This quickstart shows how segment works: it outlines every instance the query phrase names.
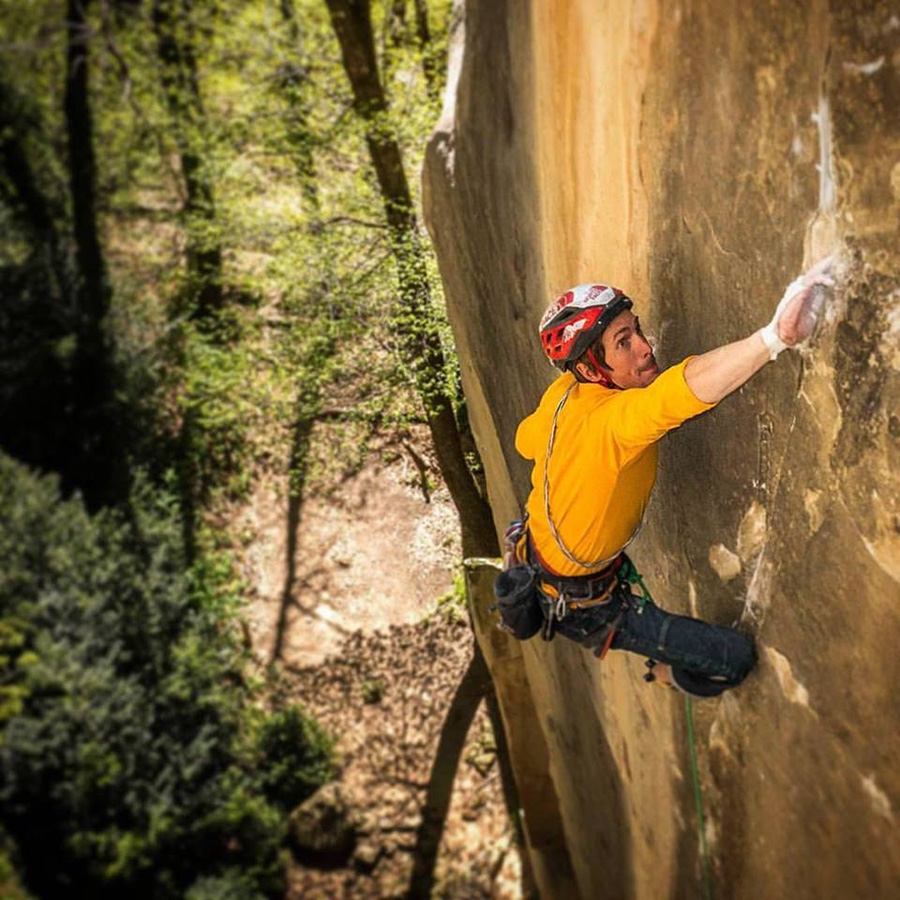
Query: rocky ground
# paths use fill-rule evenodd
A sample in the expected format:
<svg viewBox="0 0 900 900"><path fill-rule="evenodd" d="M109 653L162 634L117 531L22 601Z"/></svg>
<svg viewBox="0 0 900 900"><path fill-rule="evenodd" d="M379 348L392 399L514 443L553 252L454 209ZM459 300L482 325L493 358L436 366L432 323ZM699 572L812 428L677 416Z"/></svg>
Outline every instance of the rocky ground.
<svg viewBox="0 0 900 900"><path fill-rule="evenodd" d="M418 623L367 634L357 632L348 637L337 654L318 665L293 669L289 676L293 694L339 739L340 792L355 822L355 842L344 864L330 870L295 863L291 872L289 900L405 897L413 868L422 808L441 729L453 694L471 658L471 629L458 606L449 605ZM434 898L520 898L520 861L504 806L493 734L483 702L470 730L455 779L452 800L437 861Z"/></svg>
<svg viewBox="0 0 900 900"><path fill-rule="evenodd" d="M248 638L261 665L269 660L282 622L282 665L288 690L336 739L341 773L326 805L346 807L352 833L343 857L325 866L321 857L292 863L288 900L405 897L415 859L422 810L440 734L455 691L471 660L473 639L461 599L453 589L453 573L459 562L458 520L445 488L423 489L418 456L379 449L356 474L329 492L305 500L293 544L286 534L289 499L283 483L276 479L264 480L232 526L244 539L243 574L251 600L247 613ZM492 730L483 702L470 728L454 781L452 798L437 859L434 898L521 898L520 860L504 804Z"/></svg>

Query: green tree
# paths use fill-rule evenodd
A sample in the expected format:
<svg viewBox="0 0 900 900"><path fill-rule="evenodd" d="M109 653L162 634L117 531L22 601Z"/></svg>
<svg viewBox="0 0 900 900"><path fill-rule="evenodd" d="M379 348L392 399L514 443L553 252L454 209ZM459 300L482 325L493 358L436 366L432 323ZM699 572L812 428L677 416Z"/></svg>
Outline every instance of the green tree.
<svg viewBox="0 0 900 900"><path fill-rule="evenodd" d="M120 452L121 410L116 402L113 348L108 327L111 294L99 233L90 77L88 3L69 2L47 9L56 17L56 40L45 41L47 64L40 77L54 80L54 107L37 101L22 85L29 83L8 59L0 59L0 205L5 226L0 257L4 297L0 354L6 374L0 394L0 417L4 446L37 465L61 472L66 489L80 489L93 509L115 500L127 490L127 477ZM28 11L17 11L3 29L26 31ZM26 68L30 81L40 80Z"/></svg>
<svg viewBox="0 0 900 900"><path fill-rule="evenodd" d="M296 708L261 717L244 672L244 657L234 628L235 600L222 576L228 573L208 558L187 572L173 499L140 482L126 510L89 516L78 500L60 501L54 478L38 479L0 454L0 501L7 512L0 527L0 643L0 673L5 690L0 740L0 824L16 844L26 887L42 897L70 896L180 898L209 884L228 885L242 897L279 896L283 890L284 811L333 775L330 740Z"/></svg>
<svg viewBox="0 0 900 900"><path fill-rule="evenodd" d="M160 65L160 77L171 121L171 129L180 158L180 168L184 180L185 198L183 213L186 234L187 300L189 314L207 331L214 330L224 303L222 276L222 248L220 228L216 213L215 192L210 163L209 128L202 98L195 47L196 42L192 0L153 0L152 19Z"/></svg>
<svg viewBox="0 0 900 900"><path fill-rule="evenodd" d="M399 333L401 354L414 376L421 399L442 475L460 515L464 556L497 554L498 546L489 506L479 490L466 459L452 395L447 384L447 364L441 343L431 293L425 250L405 169L399 140L391 124L387 99L380 80L374 41L369 0L326 0L340 45L344 68L352 89L356 111L366 124L366 143L381 195L399 287L399 302L392 323Z"/></svg>
<svg viewBox="0 0 900 900"><path fill-rule="evenodd" d="M114 386L115 378L107 319L110 307L111 292L99 236L96 206L96 163L93 144L93 129L89 90L88 26L87 15L90 0L69 0L66 14L67 46L66 84L64 105L67 130L69 180L74 241L76 250L76 349L72 365L75 393L72 400L77 422L75 440L80 466L77 483L91 506L96 508L121 496L126 477L116 439Z"/></svg>
<svg viewBox="0 0 900 900"><path fill-rule="evenodd" d="M4 174L0 181L0 197L14 225L27 234L31 257L44 266L50 277L50 289L57 302L69 293L69 268L66 261L60 225L64 217L58 198L46 194L30 161L24 131L28 124L34 124L37 114L32 104L26 103L8 84L4 73L0 80L0 170Z"/></svg>
<svg viewBox="0 0 900 900"><path fill-rule="evenodd" d="M46 142L40 108L19 89L5 64L0 67L0 288L4 300L0 305L0 445L36 466L61 472L68 485L78 484L76 462L71 451L74 443L69 398L71 391L71 363L75 318L72 311L72 270L66 250L69 237L63 194L45 173Z"/></svg>

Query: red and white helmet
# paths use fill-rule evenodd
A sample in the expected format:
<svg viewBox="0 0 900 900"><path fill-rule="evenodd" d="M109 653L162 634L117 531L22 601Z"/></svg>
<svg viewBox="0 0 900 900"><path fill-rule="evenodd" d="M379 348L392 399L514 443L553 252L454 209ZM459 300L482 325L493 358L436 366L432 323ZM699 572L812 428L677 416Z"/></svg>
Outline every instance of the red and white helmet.
<svg viewBox="0 0 900 900"><path fill-rule="evenodd" d="M539 327L542 346L545 354L553 364L564 371L573 367L575 362L590 348L612 321L622 312L632 307L632 301L619 289L601 284L587 283L571 288L556 299L543 315Z"/></svg>

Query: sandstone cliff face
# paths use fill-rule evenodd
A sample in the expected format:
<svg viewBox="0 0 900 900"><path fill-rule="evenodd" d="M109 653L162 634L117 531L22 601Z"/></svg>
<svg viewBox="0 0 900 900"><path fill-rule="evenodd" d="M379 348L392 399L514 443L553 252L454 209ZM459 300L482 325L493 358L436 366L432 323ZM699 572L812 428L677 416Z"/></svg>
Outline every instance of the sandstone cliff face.
<svg viewBox="0 0 900 900"><path fill-rule="evenodd" d="M574 283L595 279L619 285L637 300L664 364L746 335L766 322L785 285L809 262L836 249L844 262L841 289L811 350L785 354L738 393L665 440L655 498L633 555L661 605L726 624L741 618L757 635L761 665L744 687L720 700L694 706L713 877L721 897L892 896L900 882L900 767L897 763L900 667L900 259L900 10L888 2L722 4L709 0L662 3L651 0L469 0L458 82L425 164L426 204L463 365L464 382L499 529L517 513L528 489L528 466L514 453L513 433L553 375L536 345L536 321L554 295ZM602 665L562 639L516 645L490 634L538 881L545 897L570 896L572 879L584 897L701 895L699 848L682 705L678 695L643 685L640 660L611 655Z"/></svg>

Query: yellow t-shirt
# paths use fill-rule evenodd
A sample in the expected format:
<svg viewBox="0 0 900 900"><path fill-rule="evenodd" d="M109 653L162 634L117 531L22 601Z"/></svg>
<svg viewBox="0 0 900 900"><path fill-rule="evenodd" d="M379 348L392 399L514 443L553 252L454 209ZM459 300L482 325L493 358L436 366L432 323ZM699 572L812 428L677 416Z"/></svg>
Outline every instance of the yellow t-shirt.
<svg viewBox="0 0 900 900"><path fill-rule="evenodd" d="M575 384L558 418L556 434L549 467L550 509L554 524L567 549L580 560L594 562L615 556L638 529L656 479L658 442L665 433L715 405L698 400L683 378L688 359L660 374L650 386L620 391L593 384L577 383L572 373L564 373L546 390L536 411L521 422L516 433L516 448L523 457L535 460L531 491L526 506L532 538L542 560L558 574L565 576L582 575L592 571L569 561L557 545L548 525L544 501L544 467L553 415L566 390Z"/></svg>

